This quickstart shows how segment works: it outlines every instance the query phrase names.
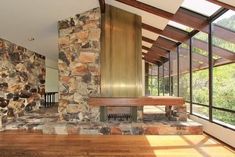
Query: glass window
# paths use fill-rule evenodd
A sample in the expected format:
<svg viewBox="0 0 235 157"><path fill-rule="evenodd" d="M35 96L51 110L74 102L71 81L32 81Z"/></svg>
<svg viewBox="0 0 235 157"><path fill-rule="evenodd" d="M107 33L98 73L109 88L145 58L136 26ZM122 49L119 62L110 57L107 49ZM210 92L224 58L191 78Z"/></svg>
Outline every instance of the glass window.
<svg viewBox="0 0 235 157"><path fill-rule="evenodd" d="M232 113L219 110L215 109L213 109L213 121L214 121L221 124L229 127L235 129L235 113Z"/></svg>
<svg viewBox="0 0 235 157"><path fill-rule="evenodd" d="M169 80L170 82L169 75L169 62L168 60L165 64L164 62L164 94L165 96L169 96L170 94L170 87Z"/></svg>
<svg viewBox="0 0 235 157"><path fill-rule="evenodd" d="M159 95L162 96L164 95L164 88L165 90L164 85L164 69L163 71L164 65L161 65L159 68Z"/></svg>
<svg viewBox="0 0 235 157"><path fill-rule="evenodd" d="M150 65L149 68L148 83L148 93L149 91L148 95L154 96L158 95L158 66L154 65Z"/></svg>
<svg viewBox="0 0 235 157"><path fill-rule="evenodd" d="M184 98L186 101L190 101L190 87L189 89L190 83L189 66L189 46L188 42L184 44L182 44L180 45L179 50L179 75L180 73L179 80L179 96L184 97Z"/></svg>
<svg viewBox="0 0 235 157"><path fill-rule="evenodd" d="M209 115L208 111L208 107L200 106L200 104L205 105L209 105L209 80L208 61L208 34L201 32L197 33L192 39L192 72L193 70L192 77L192 92L193 112L194 114L198 114L204 117L208 117ZM198 42L199 40L203 42Z"/></svg>
<svg viewBox="0 0 235 157"><path fill-rule="evenodd" d="M213 32L212 33L212 37L213 45L212 50L213 54L220 55L220 58L216 60L216 64L214 64L213 71L213 107L225 109L235 111L235 85L234 87L235 81L235 65L234 61L235 55L235 48L234 39L229 38L225 39L221 39L217 36L219 35L216 29L219 26L222 30L225 36L231 34L229 33L234 33L235 27L235 11L228 11L212 23ZM220 110L213 108L213 121L220 123L224 125L229 125L235 127L235 114L230 112ZM219 52L217 47L221 48Z"/></svg>
<svg viewBox="0 0 235 157"><path fill-rule="evenodd" d="M172 94L173 96L177 96L177 53L175 52L171 52L170 58L171 56L171 78L172 90L171 88Z"/></svg>
<svg viewBox="0 0 235 157"><path fill-rule="evenodd" d="M210 16L214 13L219 9L220 9L220 6L217 5L209 2L205 0L184 0L184 1L181 6L195 12L208 16Z"/></svg>
<svg viewBox="0 0 235 157"><path fill-rule="evenodd" d="M213 24L215 24L224 28L226 28L232 31L235 31L235 12L231 10L229 10L220 17L213 22Z"/></svg>

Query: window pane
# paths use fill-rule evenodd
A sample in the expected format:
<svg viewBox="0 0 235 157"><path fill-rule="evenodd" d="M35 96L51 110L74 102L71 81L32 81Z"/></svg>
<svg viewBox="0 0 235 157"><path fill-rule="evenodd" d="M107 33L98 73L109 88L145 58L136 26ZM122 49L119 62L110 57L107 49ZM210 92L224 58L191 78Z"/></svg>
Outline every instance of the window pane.
<svg viewBox="0 0 235 157"><path fill-rule="evenodd" d="M181 44L179 48L179 72L180 76L179 81L179 96L184 97L188 102L190 99L190 87L189 89L190 83L189 66L189 47L188 43L186 44Z"/></svg>
<svg viewBox="0 0 235 157"><path fill-rule="evenodd" d="M169 96L170 95L170 91L169 80L170 82L169 75L169 62L168 60L165 64L164 62L164 94L165 96Z"/></svg>
<svg viewBox="0 0 235 157"><path fill-rule="evenodd" d="M151 96L155 96L158 95L158 88L157 90L158 86L158 83L157 76L152 75L150 76L149 77L149 88L150 94Z"/></svg>
<svg viewBox="0 0 235 157"><path fill-rule="evenodd" d="M229 64L217 67L214 67L213 82L213 99L214 97L213 105L217 107L223 108L230 109L235 111L235 63L231 64Z"/></svg>
<svg viewBox="0 0 235 157"><path fill-rule="evenodd" d="M231 36L231 34L234 34L235 28L235 11L228 11L212 23L213 32L212 33L212 40L213 44L212 51L213 55L217 55L220 57L217 59L215 59L215 63L213 69L213 106L226 109L235 111L235 67L234 59L235 57L235 36ZM233 113L223 111L215 109L214 108L212 113L213 117L213 121L220 123L229 127L235 128L235 114ZM220 36L222 32L223 36ZM220 31L217 30L220 29Z"/></svg>
<svg viewBox="0 0 235 157"><path fill-rule="evenodd" d="M192 80L192 93L193 91L192 98L192 102L207 105L209 104L209 86L208 82L209 78L208 67L208 34L201 32L200 32L193 37L192 46L192 65L193 69Z"/></svg>
<svg viewBox="0 0 235 157"><path fill-rule="evenodd" d="M214 21L214 24L218 25L224 28L226 28L232 31L235 31L235 12L231 10L229 10L220 17Z"/></svg>
<svg viewBox="0 0 235 157"><path fill-rule="evenodd" d="M164 76L163 67L165 66L160 66L159 69L159 95L162 96L163 96L164 90L164 81L163 74Z"/></svg>
<svg viewBox="0 0 235 157"><path fill-rule="evenodd" d="M213 121L217 122L221 124L226 125L229 127L231 127L235 129L235 114L233 113L226 112L214 109L213 110Z"/></svg>
<svg viewBox="0 0 235 157"><path fill-rule="evenodd" d="M177 53L175 52L171 52L171 56L170 54L171 60L171 75L172 79L171 77L172 85L172 94L173 96L177 96L177 58L176 60L177 56Z"/></svg>
<svg viewBox="0 0 235 157"><path fill-rule="evenodd" d="M158 67L155 65L149 65L148 76L146 76L146 79L148 79L148 83L146 84L148 87L148 91L147 89L146 95L150 95L154 96L158 95L158 75L157 77L158 71Z"/></svg>
<svg viewBox="0 0 235 157"><path fill-rule="evenodd" d="M197 104L192 104L193 115L194 114L200 116L204 118L208 119L209 112L209 108L207 107L196 105Z"/></svg>

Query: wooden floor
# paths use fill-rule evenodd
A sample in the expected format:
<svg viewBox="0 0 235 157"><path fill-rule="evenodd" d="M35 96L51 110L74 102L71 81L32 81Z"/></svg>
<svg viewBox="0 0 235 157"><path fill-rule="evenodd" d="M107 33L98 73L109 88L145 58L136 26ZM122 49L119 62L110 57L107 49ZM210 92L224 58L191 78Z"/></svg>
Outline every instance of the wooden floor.
<svg viewBox="0 0 235 157"><path fill-rule="evenodd" d="M104 156L135 157L235 157L235 152L210 137L206 135L186 135L178 136L180 135L160 136L93 136L79 135L81 136L72 135L70 136L42 135L38 133L12 132L0 133L0 157L65 157L70 156L74 157L99 156Z"/></svg>

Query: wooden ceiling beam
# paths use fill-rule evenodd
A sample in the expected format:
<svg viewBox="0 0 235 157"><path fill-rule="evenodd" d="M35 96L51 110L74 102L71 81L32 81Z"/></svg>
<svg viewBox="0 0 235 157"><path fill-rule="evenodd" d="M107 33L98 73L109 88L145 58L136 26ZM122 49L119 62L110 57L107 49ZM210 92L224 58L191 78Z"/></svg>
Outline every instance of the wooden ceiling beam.
<svg viewBox="0 0 235 157"><path fill-rule="evenodd" d="M162 60L161 56L158 55L153 53L146 53L142 54L146 57L146 56L153 59L154 60L159 61L157 62L162 62Z"/></svg>
<svg viewBox="0 0 235 157"><path fill-rule="evenodd" d="M142 45L142 49L145 50L149 51L151 49L149 47Z"/></svg>
<svg viewBox="0 0 235 157"><path fill-rule="evenodd" d="M141 58L149 62L157 65L161 65L163 63L161 62L160 62L148 56L145 56Z"/></svg>
<svg viewBox="0 0 235 157"><path fill-rule="evenodd" d="M175 48L180 44L169 39L167 39L163 37L159 36L155 43L154 42L153 46L157 45L155 46L161 47L165 49L170 51L175 49Z"/></svg>
<svg viewBox="0 0 235 157"><path fill-rule="evenodd" d="M221 6L225 8L230 9L235 11L235 7L231 5L225 3L217 0L206 0L217 5Z"/></svg>
<svg viewBox="0 0 235 157"><path fill-rule="evenodd" d="M183 42L189 39L189 33L183 30L181 30L172 26L168 25L166 26L164 30L161 30L157 28L144 23L142 23L142 28L157 34L165 36L169 38L171 38L180 42Z"/></svg>
<svg viewBox="0 0 235 157"><path fill-rule="evenodd" d="M153 44L155 41L155 40L142 36L142 40L149 43Z"/></svg>
<svg viewBox="0 0 235 157"><path fill-rule="evenodd" d="M207 22L208 17L196 13L184 8L180 7L176 13L177 14L173 14L168 12L152 6L139 1L133 0L115 0L117 1L133 7L140 9L158 16L181 23L190 27L195 28L200 30L201 29L207 24L208 24L208 20Z"/></svg>
<svg viewBox="0 0 235 157"><path fill-rule="evenodd" d="M192 11L185 8L180 7L175 14L173 18L169 19L171 20L185 25L191 27L195 29L201 30L202 29L206 26L208 25L208 17L197 13Z"/></svg>
<svg viewBox="0 0 235 157"><path fill-rule="evenodd" d="M163 58L168 58L169 51L163 49L158 47L150 47L152 48L148 51L150 52L158 54L160 56L165 57Z"/></svg>
<svg viewBox="0 0 235 157"><path fill-rule="evenodd" d="M158 33L167 37L171 38L175 40L180 40L178 41L183 42L189 39L191 34L183 30L181 30L172 26L167 25L165 29L163 31L151 26L146 24L142 24L143 28L153 32L156 33ZM213 46L213 53L219 56L230 60L234 60L234 56L235 54L232 52L214 45ZM228 40L228 38L231 42L231 40L235 42L235 32L229 31L227 31L221 27L215 25L214 30L214 31L217 35L218 36L222 36ZM208 51L208 43L194 38L193 40L194 40L193 46L199 48L203 50ZM173 43L171 44L176 46L174 47L178 46ZM158 39L157 42L159 42ZM162 46L165 47L165 45ZM166 48L169 49L169 47ZM166 32L168 33L163 33ZM161 46L160 44L159 46Z"/></svg>
<svg viewBox="0 0 235 157"><path fill-rule="evenodd" d="M140 1L132 0L115 0L117 1L130 6L140 9L153 14L159 16L160 16L167 19L173 18L174 14L168 12L158 8L152 6L141 2Z"/></svg>
<svg viewBox="0 0 235 157"><path fill-rule="evenodd" d="M146 4L138 1L132 0L115 0L120 2L145 11L164 18L174 21L193 28L204 32L207 33L208 33L208 25L210 17L205 16L192 11L181 7L178 10L175 14L175 15L160 9ZM219 27L220 31L216 31L214 31L214 35L222 39L229 40L230 41L235 43L234 39L235 41L234 35L230 35L230 31L226 30L227 29L222 30L220 30L224 28ZM214 29L216 30L218 26L214 26ZM226 36L230 36L230 38L226 38ZM232 32L232 34L235 34L235 32ZM224 33L219 33L222 31ZM231 40L228 39L233 39Z"/></svg>

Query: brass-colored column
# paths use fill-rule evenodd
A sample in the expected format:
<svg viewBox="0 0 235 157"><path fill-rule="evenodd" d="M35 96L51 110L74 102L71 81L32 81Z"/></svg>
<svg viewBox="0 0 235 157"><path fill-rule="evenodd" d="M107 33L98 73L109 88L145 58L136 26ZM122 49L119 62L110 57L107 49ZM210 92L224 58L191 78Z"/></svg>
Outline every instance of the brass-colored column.
<svg viewBox="0 0 235 157"><path fill-rule="evenodd" d="M133 97L142 96L142 69L141 36L141 17L136 15L114 7L106 5L106 9L105 13L102 17L102 35L101 46L101 95L105 97ZM136 108L132 108L132 117L136 117ZM105 114L105 110L103 108L102 112ZM136 118L132 119L136 121Z"/></svg>

